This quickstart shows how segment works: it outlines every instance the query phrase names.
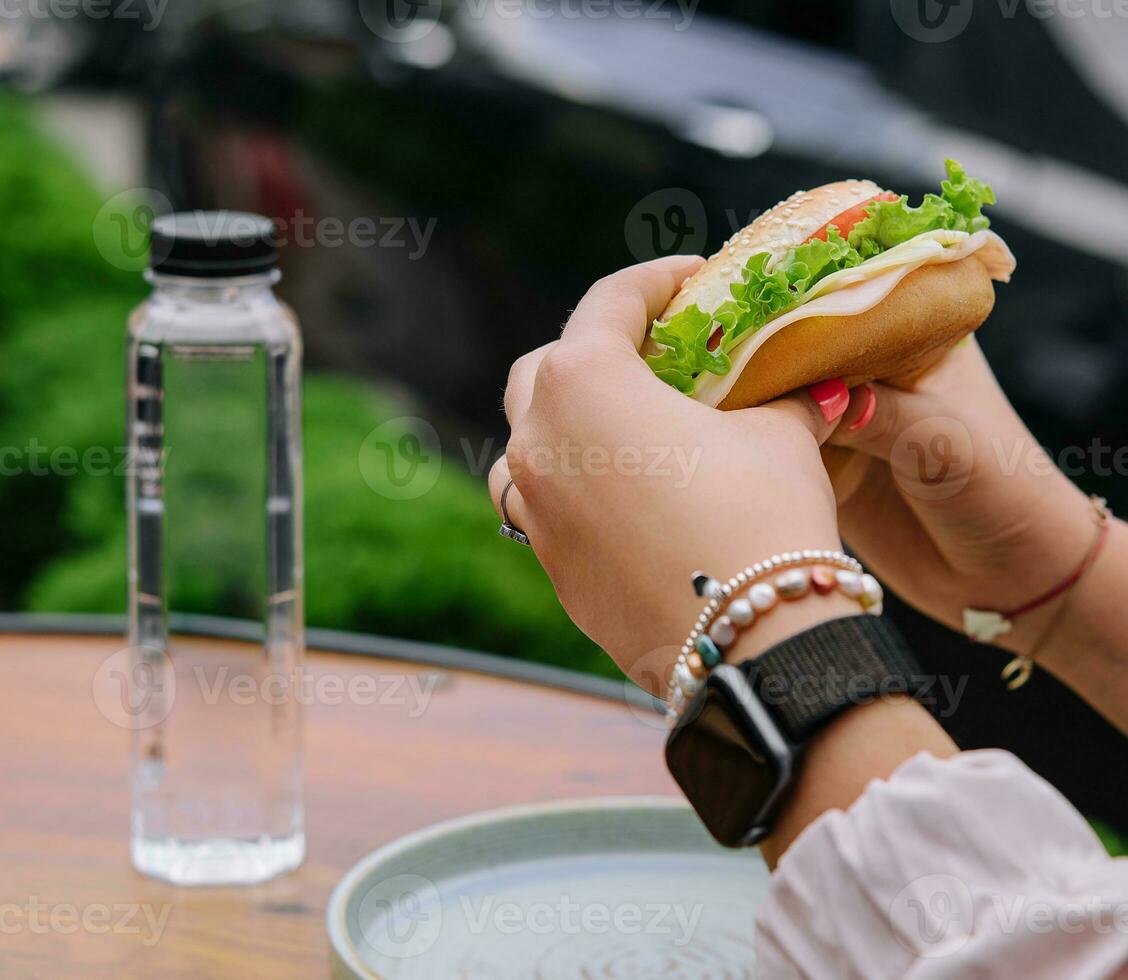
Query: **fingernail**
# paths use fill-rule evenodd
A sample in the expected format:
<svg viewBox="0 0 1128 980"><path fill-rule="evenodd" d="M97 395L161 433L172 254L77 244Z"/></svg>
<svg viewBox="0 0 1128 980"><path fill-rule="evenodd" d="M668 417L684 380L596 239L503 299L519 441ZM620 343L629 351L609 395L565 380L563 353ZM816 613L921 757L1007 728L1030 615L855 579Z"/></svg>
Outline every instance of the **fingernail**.
<svg viewBox="0 0 1128 980"><path fill-rule="evenodd" d="M827 423L832 423L843 415L849 406L850 396L848 388L841 379L832 379L812 385L807 388L808 392L818 405Z"/></svg>
<svg viewBox="0 0 1128 980"><path fill-rule="evenodd" d="M858 418L848 426L849 431L857 431L862 429L870 423L874 416L876 409L876 393L874 388L868 383L863 386L863 393L864 401L862 411Z"/></svg>

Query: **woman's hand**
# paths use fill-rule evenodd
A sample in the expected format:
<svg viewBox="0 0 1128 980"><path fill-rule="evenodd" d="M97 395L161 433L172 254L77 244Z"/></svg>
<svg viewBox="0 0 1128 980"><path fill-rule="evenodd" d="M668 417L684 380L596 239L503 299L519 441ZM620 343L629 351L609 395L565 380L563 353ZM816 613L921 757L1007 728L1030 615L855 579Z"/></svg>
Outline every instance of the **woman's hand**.
<svg viewBox="0 0 1128 980"><path fill-rule="evenodd" d="M1096 529L1092 505L1055 466L1007 402L974 338L956 348L910 392L874 384L875 404L864 389L854 390L850 407L830 441L858 453L834 478L843 535L870 569L915 607L955 629L962 629L962 609L1009 610L1044 594L1076 570L1095 541ZM1068 618L1055 620L1062 599L1015 618L1012 629L992 642L1025 655L1040 644L1037 661L1052 667L1060 641L1071 635ZM1120 525L1099 562L1075 588L1066 608L1069 615L1085 611L1084 594L1115 562L1116 539L1124 532ZM873 415L866 425L852 429L870 406ZM1076 647L1069 658L1080 660Z"/></svg>
<svg viewBox="0 0 1128 980"><path fill-rule="evenodd" d="M640 683L657 693L702 603L690 590L690 573L699 567L723 578L777 551L840 547L832 488L819 456L819 445L832 430L809 395L794 395L758 409L724 414L697 403L658 380L639 355L646 328L701 259L672 257L625 269L594 284L576 309L559 340L527 355L513 365L504 404L513 432L506 453L489 475L495 507L509 478L515 482L506 502L511 521L526 533L570 617ZM738 648L743 658L821 620L858 613L856 604L836 594L780 607L747 633Z"/></svg>

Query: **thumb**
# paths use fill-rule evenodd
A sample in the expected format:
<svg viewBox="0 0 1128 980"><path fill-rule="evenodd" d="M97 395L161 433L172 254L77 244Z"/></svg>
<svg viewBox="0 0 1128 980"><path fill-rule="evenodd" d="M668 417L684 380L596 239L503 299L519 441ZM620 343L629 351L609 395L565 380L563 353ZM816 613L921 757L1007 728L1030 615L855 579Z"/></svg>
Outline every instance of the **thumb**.
<svg viewBox="0 0 1128 980"><path fill-rule="evenodd" d="M767 403L754 411L761 412L767 410L788 416L797 421L809 430L819 446L827 442L847 411L850 403L850 393L842 379L833 379L812 385L803 391L797 391Z"/></svg>

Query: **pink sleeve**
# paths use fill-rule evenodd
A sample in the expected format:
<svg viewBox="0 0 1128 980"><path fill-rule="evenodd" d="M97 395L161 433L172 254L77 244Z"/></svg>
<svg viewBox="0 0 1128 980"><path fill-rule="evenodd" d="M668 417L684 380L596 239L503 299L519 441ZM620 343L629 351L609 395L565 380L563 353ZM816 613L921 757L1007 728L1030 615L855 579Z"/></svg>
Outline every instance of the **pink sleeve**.
<svg viewBox="0 0 1128 980"><path fill-rule="evenodd" d="M987 750L963 753L943 762L923 752L902 764L887 781L873 781L848 811L827 811L798 837L779 862L769 897L757 916L759 976L775 977L1052 978L1128 977L1128 859L1111 859L1088 824L1057 791L1008 752Z"/></svg>

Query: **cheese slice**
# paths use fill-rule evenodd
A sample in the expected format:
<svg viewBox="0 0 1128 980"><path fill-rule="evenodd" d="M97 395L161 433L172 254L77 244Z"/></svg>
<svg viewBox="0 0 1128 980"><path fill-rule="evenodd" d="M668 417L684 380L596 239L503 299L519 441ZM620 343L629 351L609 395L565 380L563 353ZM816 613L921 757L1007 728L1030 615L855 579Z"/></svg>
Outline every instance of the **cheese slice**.
<svg viewBox="0 0 1128 980"><path fill-rule="evenodd" d="M831 274L812 286L803 304L770 321L731 349L732 369L723 376L706 373L699 377L692 397L714 407L722 401L761 346L774 335L791 324L810 317L851 316L862 313L881 303L909 273L925 265L957 261L977 253L993 280L1008 282L1016 264L1013 254L998 235L988 230L969 233L947 230L938 230L924 233L888 250L856 267Z"/></svg>

